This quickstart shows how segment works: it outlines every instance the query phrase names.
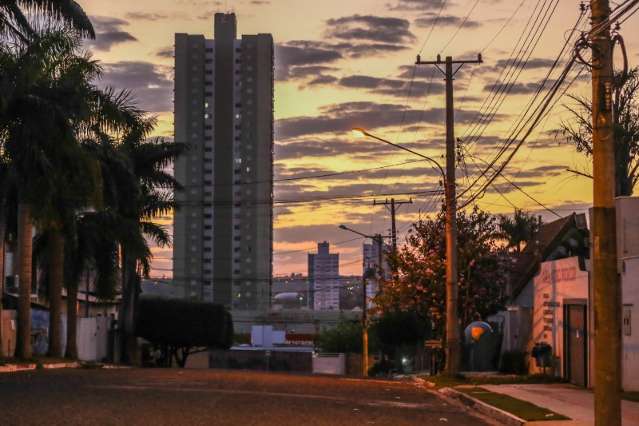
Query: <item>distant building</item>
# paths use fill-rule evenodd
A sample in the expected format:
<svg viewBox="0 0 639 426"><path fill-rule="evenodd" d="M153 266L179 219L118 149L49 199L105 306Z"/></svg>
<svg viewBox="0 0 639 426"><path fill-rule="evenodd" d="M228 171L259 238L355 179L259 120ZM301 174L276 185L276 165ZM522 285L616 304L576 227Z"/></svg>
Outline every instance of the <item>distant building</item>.
<svg viewBox="0 0 639 426"><path fill-rule="evenodd" d="M214 39L207 39L202 35L175 34L175 141L187 143L190 149L175 162L175 176L185 189L176 192L176 200L181 206L174 215L174 250L173 275L176 286L185 288L185 297L223 304L235 310L265 311L269 308L272 270L273 118L274 47L271 34L244 35L238 40L236 14L216 13L214 20Z"/></svg>
<svg viewBox="0 0 639 426"><path fill-rule="evenodd" d="M172 279L158 278L141 279L141 289L142 295L146 296L166 298L184 298L184 288L175 284Z"/></svg>
<svg viewBox="0 0 639 426"><path fill-rule="evenodd" d="M313 305L314 309L322 311L327 310L340 310L339 271L339 254L334 253L330 253L330 246L328 242L318 243L318 254L308 253L308 277L311 284Z"/></svg>
<svg viewBox="0 0 639 426"><path fill-rule="evenodd" d="M312 309L310 302L310 286L308 277L301 274L291 274L290 276L274 277L272 287L272 310L291 309Z"/></svg>

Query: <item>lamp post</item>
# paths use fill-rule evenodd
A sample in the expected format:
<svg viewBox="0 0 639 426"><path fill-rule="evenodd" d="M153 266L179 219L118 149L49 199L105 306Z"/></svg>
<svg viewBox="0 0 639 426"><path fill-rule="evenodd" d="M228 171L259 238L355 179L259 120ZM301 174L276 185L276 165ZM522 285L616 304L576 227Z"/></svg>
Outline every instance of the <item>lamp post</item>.
<svg viewBox="0 0 639 426"><path fill-rule="evenodd" d="M367 378L368 372L368 329L367 306L367 297L366 293L367 287L367 280L369 276L369 268L362 274L362 299L363 303L362 308L362 375ZM342 224L339 228L372 240L376 244L378 253L378 266L382 271L383 253L383 238L386 238L380 234L370 235L365 234L348 227ZM380 270L378 277L378 285L380 287L383 275Z"/></svg>
<svg viewBox="0 0 639 426"><path fill-rule="evenodd" d="M450 150L447 145L447 165L452 173L446 173L441 165L434 159L425 155L372 134L364 129L355 127L352 132L357 136L365 136L410 153L430 162L436 166L442 177L444 184L446 220L446 347L446 372L453 373L458 370L460 359L459 346L460 332L457 312L458 308L457 271L457 241L456 218L456 204L454 174L454 163L451 159Z"/></svg>

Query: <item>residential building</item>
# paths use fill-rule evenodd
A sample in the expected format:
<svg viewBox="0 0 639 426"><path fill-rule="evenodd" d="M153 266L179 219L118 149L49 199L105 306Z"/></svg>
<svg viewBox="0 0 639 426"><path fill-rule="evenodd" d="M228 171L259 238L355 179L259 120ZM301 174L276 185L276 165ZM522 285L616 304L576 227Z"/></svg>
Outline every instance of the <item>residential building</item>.
<svg viewBox="0 0 639 426"><path fill-rule="evenodd" d="M594 318L592 268L589 258L593 246L591 236L586 227L585 215L573 215L543 226L533 250L523 250L529 254L516 265L513 292L507 311L503 311L488 320L501 323L503 332L502 352L518 351L531 354L536 344L546 344L550 349L550 361L545 373L561 377L576 385L591 388L595 386ZM624 391L639 391L639 295L639 197L617 197L616 202L618 268L622 295L621 317L622 321L622 387ZM539 373L545 370L532 357L529 361L529 372Z"/></svg>
<svg viewBox="0 0 639 426"><path fill-rule="evenodd" d="M214 19L214 39L206 39L203 35L175 34L175 140L188 144L189 150L175 162L175 177L185 188L176 192L176 201L181 205L174 215L174 245L173 278L177 286L185 288L185 297L223 304L235 310L264 311L270 306L270 290L272 270L273 142L273 71L274 57L273 40L270 34L247 35L237 38L237 23L235 14L216 13Z"/></svg>
<svg viewBox="0 0 639 426"><path fill-rule="evenodd" d="M318 244L318 254L308 253L308 277L311 284L312 292L313 306L315 310L339 310L340 306L339 275L339 254L334 253L330 253L330 246L326 241Z"/></svg>

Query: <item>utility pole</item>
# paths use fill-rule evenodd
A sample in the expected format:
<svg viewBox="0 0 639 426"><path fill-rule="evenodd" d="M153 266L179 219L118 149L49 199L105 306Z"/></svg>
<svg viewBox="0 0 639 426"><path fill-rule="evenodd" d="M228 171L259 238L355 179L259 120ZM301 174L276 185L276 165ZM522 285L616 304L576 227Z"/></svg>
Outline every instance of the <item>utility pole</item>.
<svg viewBox="0 0 639 426"><path fill-rule="evenodd" d="M446 180L445 184L446 206L446 338L445 353L446 363L445 370L448 375L459 373L461 364L460 341L461 332L458 317L458 296L457 245L456 200L456 185L455 181L456 151L454 132L454 116L453 83L454 77L464 64L479 64L483 61L480 53L476 60L453 60L452 56L447 56L443 62L438 54L437 60L423 62L418 54L416 65L435 65L445 77L446 87ZM440 69L440 65L445 65L445 70ZM454 71L453 65L459 65Z"/></svg>
<svg viewBox="0 0 639 426"><path fill-rule="evenodd" d="M593 215L592 234L594 306L595 351L595 426L621 426L621 291L617 266L615 191L615 142L613 134L613 82L612 49L609 18L610 14L609 0L591 0L592 48L592 111L593 145Z"/></svg>
<svg viewBox="0 0 639 426"><path fill-rule="evenodd" d="M412 199L405 201L397 201L393 198L391 198L390 201L387 199L382 202L374 201L373 206L382 205L388 207L390 205L389 209L391 214L391 236L392 250L393 254L397 254L397 242L396 219L396 212L402 205L407 204L412 204Z"/></svg>
<svg viewBox="0 0 639 426"><path fill-rule="evenodd" d="M367 281L368 277L367 275L368 269L362 274L362 358L361 362L362 366L362 376L367 378L368 374L368 329L367 306Z"/></svg>
<svg viewBox="0 0 639 426"><path fill-rule="evenodd" d="M362 299L363 303L362 308L362 376L367 378L368 372L368 327L367 296L367 280L371 275L372 268L370 268L364 263L364 269L362 277ZM378 259L380 270L380 272L383 259L383 238L388 238L380 234L370 235L362 233L342 224L339 228L356 234L368 239L371 239L372 243L376 245L378 249ZM378 285L382 285L383 275L381 272L378 276Z"/></svg>

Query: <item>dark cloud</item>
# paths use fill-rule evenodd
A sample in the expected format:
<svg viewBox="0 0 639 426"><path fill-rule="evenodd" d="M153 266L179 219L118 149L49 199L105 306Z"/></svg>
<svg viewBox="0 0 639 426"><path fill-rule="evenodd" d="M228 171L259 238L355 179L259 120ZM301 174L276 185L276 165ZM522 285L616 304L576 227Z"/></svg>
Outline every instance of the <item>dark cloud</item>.
<svg viewBox="0 0 639 426"><path fill-rule="evenodd" d="M306 85L310 86L319 85L323 85L335 83L338 79L336 77L329 75L320 75L310 80Z"/></svg>
<svg viewBox="0 0 639 426"><path fill-rule="evenodd" d="M426 93L441 93L444 85L438 82L418 80L393 79L387 78L380 78L362 75L354 75L345 77L339 80L339 86L350 88L368 89L370 92L380 94L405 98L408 94L410 89L410 94L414 96L420 96Z"/></svg>
<svg viewBox="0 0 639 426"><path fill-rule="evenodd" d="M552 66L555 60L553 59L536 58L532 58L527 61L525 65L523 64L519 65L525 69L541 69L548 68ZM495 68L501 68L512 65L513 60L507 59L499 59L495 64ZM559 62L558 65L560 65L564 62Z"/></svg>
<svg viewBox="0 0 639 426"><path fill-rule="evenodd" d="M387 5L389 10L399 10L403 11L410 10L417 10L421 11L426 10L437 10L442 8L445 4L447 0L398 0L396 3Z"/></svg>
<svg viewBox="0 0 639 426"><path fill-rule="evenodd" d="M327 27L327 36L331 38L346 40L368 41L376 43L399 44L415 41L415 36L409 31L410 21L399 18L374 16L370 15L353 15L334 19L330 19L326 21Z"/></svg>
<svg viewBox="0 0 639 426"><path fill-rule="evenodd" d="M477 28L482 25L480 22L468 19L464 23L464 18L459 17L451 15L444 15L428 14L415 20L414 22L417 27L424 28L429 28L435 24L442 27L451 26L458 27L463 23L463 28Z"/></svg>
<svg viewBox="0 0 639 426"><path fill-rule="evenodd" d="M325 73L337 71L338 68L321 65L311 65L307 66L297 66L291 69L289 73L289 79L299 79L316 78L325 74Z"/></svg>
<svg viewBox="0 0 639 426"><path fill-rule="evenodd" d="M517 82L508 87L508 91L510 94L521 95L536 93L540 87L540 83L535 82L531 83L521 83ZM508 85L501 83L491 83L484 86L483 90L486 92L504 90ZM545 87L550 87L554 83L551 81L547 82Z"/></svg>
<svg viewBox="0 0 639 426"><path fill-rule="evenodd" d="M113 46L124 43L138 41L131 33L122 30L122 27L128 25L128 21L122 19L109 17L97 16L92 16L91 19L96 32L96 38L87 42L88 46L99 51L109 51Z"/></svg>
<svg viewBox="0 0 639 426"><path fill-rule="evenodd" d="M510 183L506 182L502 183L494 183L485 191L488 193L497 193L506 194L514 192L519 192L519 190ZM530 181L512 180L511 181L521 188L526 188L533 187L546 184L542 181L538 181L528 180Z"/></svg>
<svg viewBox="0 0 639 426"><path fill-rule="evenodd" d="M547 165L545 166L540 166L535 168L524 170L514 173L517 178L545 178L554 177L565 173L567 167L560 165Z"/></svg>
<svg viewBox="0 0 639 426"><path fill-rule="evenodd" d="M173 46L167 46L157 50L155 53L156 56L162 58L173 58L174 56L174 50Z"/></svg>
<svg viewBox="0 0 639 426"><path fill-rule="evenodd" d="M126 18L133 20L138 20L151 21L155 21L180 18L185 18L187 14L181 13L169 13L147 12L130 12L126 14Z"/></svg>
<svg viewBox="0 0 639 426"><path fill-rule="evenodd" d="M295 138L308 135L319 134L348 132L355 127L361 127L371 129L402 125L443 123L444 108L434 108L423 110L412 109L406 105L390 104L381 104L370 102L349 102L324 106L316 117L305 116L295 117L277 120L276 129L278 139L283 140ZM456 113L456 123L464 124L476 116L476 112L459 109ZM503 114L495 118L503 120Z"/></svg>
<svg viewBox="0 0 639 426"><path fill-rule="evenodd" d="M104 72L99 83L102 86L111 86L118 89L125 89L130 90L137 101L139 107L147 111L155 113L173 111L172 98L172 94L173 82L171 77L167 75L163 67L148 62L134 61L121 61L123 62L107 63L103 64Z"/></svg>
<svg viewBox="0 0 639 426"><path fill-rule="evenodd" d="M354 202L359 203L363 201L359 200L355 201L351 199L347 201L347 197L371 196L376 194L417 193L434 190L440 190L439 186L435 181L425 186L423 182L408 183L397 181L373 183L363 179L358 181L354 180L346 184L333 184L327 189L316 189L310 185L306 184L297 184L276 188L276 198L284 202L289 201L300 201L337 198L343 198L343 202ZM329 200L332 202L337 202L340 200Z"/></svg>
<svg viewBox="0 0 639 426"><path fill-rule="evenodd" d="M342 54L334 48L325 46L321 43L309 41L292 41L290 42L276 45L275 59L276 63L276 77L279 81L288 79L293 75L294 77L296 67L302 67L323 65L332 63L343 58Z"/></svg>

